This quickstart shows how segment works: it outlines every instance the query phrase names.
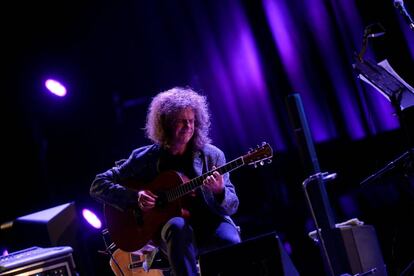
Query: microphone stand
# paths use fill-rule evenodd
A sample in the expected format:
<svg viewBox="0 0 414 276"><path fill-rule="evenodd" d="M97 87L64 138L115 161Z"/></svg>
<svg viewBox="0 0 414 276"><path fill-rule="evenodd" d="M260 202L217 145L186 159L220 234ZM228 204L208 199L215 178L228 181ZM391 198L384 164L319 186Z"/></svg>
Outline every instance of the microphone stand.
<svg viewBox="0 0 414 276"><path fill-rule="evenodd" d="M399 165L402 162L409 160L410 164L413 165L414 159L414 148L412 148L407 151L389 163L384 167L372 175L363 180L360 184L361 186L366 184L378 178L388 171L393 169ZM395 110L401 127L406 137L409 146L413 146L413 141L410 140L412 139L409 133L409 127L404 119L402 112L401 104L402 94L402 89L397 89L399 90L393 92L390 98L391 103Z"/></svg>
<svg viewBox="0 0 414 276"><path fill-rule="evenodd" d="M414 22L412 18L406 9L404 5L403 0L394 0L394 6L400 13L404 18L404 19L407 23L408 24L410 29L413 30L414 30Z"/></svg>
<svg viewBox="0 0 414 276"><path fill-rule="evenodd" d="M355 56L357 63L353 66L357 71L375 84L375 86L385 93L389 99L393 107L398 118L399 123L406 138L409 150L389 163L384 167L375 173L363 180L360 184L362 186L376 179L388 171L393 169L403 161L410 160L410 165L414 167L414 148L412 148L414 144L414 135L410 135L410 126L406 120L406 116L404 116L402 106L403 94L407 93L405 85L378 65L363 59L368 43L368 39L377 37L385 34L385 30L381 24L377 23L366 26L364 31L362 47L360 52ZM402 7L402 0L395 0L395 5ZM409 109L414 108L414 106L408 106L404 102L404 107Z"/></svg>
<svg viewBox="0 0 414 276"><path fill-rule="evenodd" d="M413 160L414 150L414 148L413 148L407 151L403 154L398 157L376 172L370 176L366 178L361 182L360 183L361 187L375 180L380 177L385 173L393 169L398 166L401 162L403 162L407 160Z"/></svg>

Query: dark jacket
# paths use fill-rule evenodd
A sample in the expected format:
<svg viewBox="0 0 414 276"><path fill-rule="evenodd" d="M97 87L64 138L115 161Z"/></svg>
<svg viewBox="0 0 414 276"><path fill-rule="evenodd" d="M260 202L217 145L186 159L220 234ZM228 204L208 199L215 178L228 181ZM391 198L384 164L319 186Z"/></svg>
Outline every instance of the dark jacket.
<svg viewBox="0 0 414 276"><path fill-rule="evenodd" d="M108 204L121 210L137 207L137 191L128 188L119 184L124 180L129 179L133 179L145 183L150 183L160 173L159 168L159 164L160 156L163 150L158 145L149 145L134 150L127 160L103 173L97 175L90 188L90 195L94 198L103 203ZM234 224L229 216L234 214L237 210L239 203L234 187L229 178L229 172L223 175L225 185L224 196L221 202L217 200L211 191L204 186L201 186L202 196L211 212ZM193 167L197 177L211 170L214 165L217 169L226 163L224 153L218 148L210 144L206 144L201 150L195 152L193 157Z"/></svg>

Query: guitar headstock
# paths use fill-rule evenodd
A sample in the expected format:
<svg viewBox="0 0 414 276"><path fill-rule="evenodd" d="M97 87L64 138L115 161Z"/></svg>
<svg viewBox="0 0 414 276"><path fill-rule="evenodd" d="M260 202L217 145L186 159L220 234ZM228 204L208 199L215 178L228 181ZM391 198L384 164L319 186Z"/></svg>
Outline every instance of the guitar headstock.
<svg viewBox="0 0 414 276"><path fill-rule="evenodd" d="M261 146L257 146L257 148L253 149L250 150L247 154L243 156L244 163L250 165L254 165L256 168L258 164L260 165L264 165L266 160L267 162L265 163L271 163L271 159L273 156L273 151L271 147L268 143L264 142L263 142Z"/></svg>

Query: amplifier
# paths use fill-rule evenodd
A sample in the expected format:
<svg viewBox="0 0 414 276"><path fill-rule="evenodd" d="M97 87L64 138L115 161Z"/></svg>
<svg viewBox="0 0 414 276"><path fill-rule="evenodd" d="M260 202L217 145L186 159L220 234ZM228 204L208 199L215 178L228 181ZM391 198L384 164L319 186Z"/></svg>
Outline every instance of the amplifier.
<svg viewBox="0 0 414 276"><path fill-rule="evenodd" d="M50 275L63 276L73 276L77 275L72 255L73 249L68 246L63 246L59 247L51 247L47 248L37 247L32 247L5 255L0 257L0 275L5 276L18 275L27 276L31 275L42 276Z"/></svg>

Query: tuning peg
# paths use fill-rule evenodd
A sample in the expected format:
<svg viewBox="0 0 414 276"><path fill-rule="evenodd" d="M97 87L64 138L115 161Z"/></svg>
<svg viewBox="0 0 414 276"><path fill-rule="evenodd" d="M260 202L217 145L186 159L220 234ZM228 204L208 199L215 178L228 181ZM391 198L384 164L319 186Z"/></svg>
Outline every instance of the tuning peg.
<svg viewBox="0 0 414 276"><path fill-rule="evenodd" d="M253 152L253 149L251 148L249 148L249 153Z"/></svg>
<svg viewBox="0 0 414 276"><path fill-rule="evenodd" d="M262 161L264 160L260 161L260 165L263 166L264 165L264 161Z"/></svg>
<svg viewBox="0 0 414 276"><path fill-rule="evenodd" d="M263 141L262 144L262 146L266 145L266 142Z"/></svg>
<svg viewBox="0 0 414 276"><path fill-rule="evenodd" d="M257 162L254 162L253 166L254 164L254 168L257 168Z"/></svg>
<svg viewBox="0 0 414 276"><path fill-rule="evenodd" d="M267 164L271 164L272 163L272 159L268 159L267 162Z"/></svg>

